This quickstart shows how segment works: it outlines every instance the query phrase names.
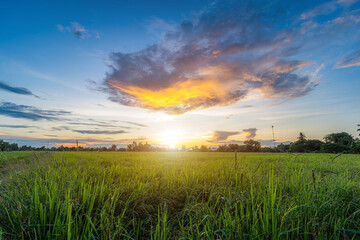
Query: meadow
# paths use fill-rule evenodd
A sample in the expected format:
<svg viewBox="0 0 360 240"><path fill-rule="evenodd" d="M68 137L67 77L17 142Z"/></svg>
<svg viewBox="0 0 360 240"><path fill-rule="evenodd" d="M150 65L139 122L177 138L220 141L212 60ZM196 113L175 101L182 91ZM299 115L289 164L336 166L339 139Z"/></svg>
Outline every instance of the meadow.
<svg viewBox="0 0 360 240"><path fill-rule="evenodd" d="M238 153L237 164L234 159L234 153L200 152L61 152L10 152L0 154L0 239L360 239L360 155L265 153Z"/></svg>

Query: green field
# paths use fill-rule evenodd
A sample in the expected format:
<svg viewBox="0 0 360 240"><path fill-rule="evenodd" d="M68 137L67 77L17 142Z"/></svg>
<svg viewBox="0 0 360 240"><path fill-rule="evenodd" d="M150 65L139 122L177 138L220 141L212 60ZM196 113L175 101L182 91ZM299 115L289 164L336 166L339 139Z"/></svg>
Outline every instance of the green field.
<svg viewBox="0 0 360 240"><path fill-rule="evenodd" d="M360 155L302 154L268 154L244 153L238 154L238 162L235 168L234 153L155 153L105 152L101 153L79 152L36 153L26 152L0 153L0 238L7 239L360 239Z"/></svg>

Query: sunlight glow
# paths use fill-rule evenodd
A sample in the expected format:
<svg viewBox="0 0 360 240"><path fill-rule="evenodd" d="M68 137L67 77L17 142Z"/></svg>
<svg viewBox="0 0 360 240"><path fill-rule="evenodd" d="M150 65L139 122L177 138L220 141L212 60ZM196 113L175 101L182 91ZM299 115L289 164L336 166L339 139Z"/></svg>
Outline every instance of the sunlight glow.
<svg viewBox="0 0 360 240"><path fill-rule="evenodd" d="M182 136L181 138L181 136L183 132L180 130L170 130L172 131L167 131L163 133L160 139L159 139L162 145L163 144L169 146L169 148L173 148L177 146L177 145L181 143Z"/></svg>

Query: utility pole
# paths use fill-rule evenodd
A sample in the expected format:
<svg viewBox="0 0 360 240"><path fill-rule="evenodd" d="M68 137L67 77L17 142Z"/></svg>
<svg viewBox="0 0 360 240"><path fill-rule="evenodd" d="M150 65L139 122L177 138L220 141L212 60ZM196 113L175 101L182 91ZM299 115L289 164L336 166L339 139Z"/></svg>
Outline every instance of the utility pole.
<svg viewBox="0 0 360 240"><path fill-rule="evenodd" d="M76 139L77 151L79 151L78 139L77 141Z"/></svg>
<svg viewBox="0 0 360 240"><path fill-rule="evenodd" d="M275 142L274 131L274 127L272 124L272 129L273 141L273 145L275 149Z"/></svg>

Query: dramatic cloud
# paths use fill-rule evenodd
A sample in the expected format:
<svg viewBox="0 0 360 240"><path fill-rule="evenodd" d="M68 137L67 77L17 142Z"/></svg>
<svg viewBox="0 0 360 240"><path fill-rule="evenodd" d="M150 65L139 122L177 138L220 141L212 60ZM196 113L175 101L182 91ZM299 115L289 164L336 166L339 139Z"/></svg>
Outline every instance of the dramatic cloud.
<svg viewBox="0 0 360 240"><path fill-rule="evenodd" d="M69 26L65 26L58 24L57 27L60 32L68 32L72 33L74 37L84 39L88 38L91 36L95 36L95 38L100 38L100 34L97 31L91 30L86 29L85 27L77 22L71 22L71 25Z"/></svg>
<svg viewBox="0 0 360 240"><path fill-rule="evenodd" d="M357 50L348 54L341 59L336 65L335 67L338 68L345 68L357 66L360 66L360 49L358 50Z"/></svg>
<svg viewBox="0 0 360 240"><path fill-rule="evenodd" d="M114 131L110 131L94 130L72 130L73 132L77 132L83 134L104 134L109 135L120 134L127 133L127 132L122 130Z"/></svg>
<svg viewBox="0 0 360 240"><path fill-rule="evenodd" d="M247 129L243 129L243 132L246 133L246 139L251 139L255 137L256 135L256 133L257 129L255 128L249 128Z"/></svg>
<svg viewBox="0 0 360 240"><path fill-rule="evenodd" d="M18 94L25 95L30 95L38 98L38 96L34 95L31 91L25 88L21 87L13 87L5 83L0 81L0 89L6 91Z"/></svg>
<svg viewBox="0 0 360 240"><path fill-rule="evenodd" d="M226 139L230 136L236 135L242 133L240 132L236 132L220 131L213 131L213 136L212 141L223 141L228 140Z"/></svg>
<svg viewBox="0 0 360 240"><path fill-rule="evenodd" d="M8 116L9 117L26 119L35 121L38 120L50 120L48 121L58 120L62 119L62 116L71 114L71 112L65 111L45 110L41 109L31 106L23 105L19 105L9 102L4 102L0 103L0 115Z"/></svg>
<svg viewBox="0 0 360 240"><path fill-rule="evenodd" d="M336 31L337 36L342 36L340 31L347 31L350 27L354 28L359 21L355 11L348 14L342 11L336 11L352 4L350 1L337 1L312 8L301 2L288 2L238 1L219 1L205 9L195 16L186 20L177 26L170 26L159 43L149 46L137 52L126 53L120 52L115 52L110 55L112 62L110 66L111 70L106 75L103 90L107 92L110 100L129 106L135 106L150 109L164 111L169 114L181 114L194 109L231 104L246 97L249 92L258 91L262 93L263 99L270 99L282 101L303 96L312 91L318 83L314 75L310 74L307 68L312 67L316 63L308 59L298 59L303 50L312 51L315 45L310 39L317 42ZM326 21L315 18L326 15Z"/></svg>

